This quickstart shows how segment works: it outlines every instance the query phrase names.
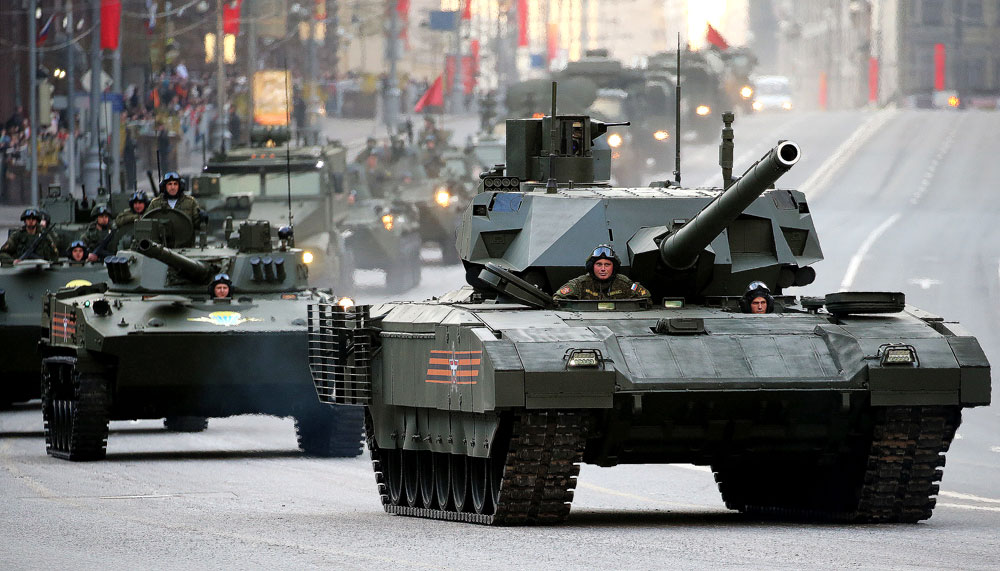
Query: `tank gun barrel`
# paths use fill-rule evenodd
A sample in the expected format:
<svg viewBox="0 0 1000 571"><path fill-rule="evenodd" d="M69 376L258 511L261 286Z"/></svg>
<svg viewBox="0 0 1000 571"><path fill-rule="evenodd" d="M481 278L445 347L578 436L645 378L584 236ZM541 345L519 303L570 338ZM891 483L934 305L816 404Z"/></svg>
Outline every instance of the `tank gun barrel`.
<svg viewBox="0 0 1000 571"><path fill-rule="evenodd" d="M174 268L190 280L197 282L207 282L212 276L214 269L211 264L195 260L175 252L153 241L146 239L141 239L135 249L141 254L160 261L169 266Z"/></svg>
<svg viewBox="0 0 1000 571"><path fill-rule="evenodd" d="M740 178L682 227L669 235L659 245L661 259L669 267L676 270L686 269L694 265L700 253L755 200L800 159L800 150L798 145L790 141L783 141L769 151Z"/></svg>

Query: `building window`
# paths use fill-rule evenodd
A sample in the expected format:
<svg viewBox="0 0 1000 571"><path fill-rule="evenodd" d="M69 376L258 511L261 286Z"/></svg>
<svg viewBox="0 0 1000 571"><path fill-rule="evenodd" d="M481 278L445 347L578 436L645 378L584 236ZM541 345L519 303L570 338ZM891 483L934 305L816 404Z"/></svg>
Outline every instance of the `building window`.
<svg viewBox="0 0 1000 571"><path fill-rule="evenodd" d="M964 2L963 19L963 23L975 25L984 25L983 12L983 4L982 0L967 0Z"/></svg>
<svg viewBox="0 0 1000 571"><path fill-rule="evenodd" d="M944 24L944 0L922 0L921 5L921 20L922 24L930 26L940 26Z"/></svg>

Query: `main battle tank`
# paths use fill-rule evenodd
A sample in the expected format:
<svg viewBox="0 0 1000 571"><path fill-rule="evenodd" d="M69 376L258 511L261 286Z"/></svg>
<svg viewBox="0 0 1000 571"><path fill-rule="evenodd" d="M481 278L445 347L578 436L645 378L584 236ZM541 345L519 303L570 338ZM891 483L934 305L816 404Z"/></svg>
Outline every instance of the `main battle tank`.
<svg viewBox="0 0 1000 571"><path fill-rule="evenodd" d="M840 292L821 298L796 298L785 290L810 283L822 254L805 194L772 186L800 157L797 145L781 141L740 177L731 177L732 130L723 131L724 188L685 189L666 181L647 188L610 188L606 161L588 144L607 127L585 116L556 116L507 122L507 167L487 174L460 228L459 246L470 284L433 300L344 309L324 302L310 306L310 364L320 401L365 406L369 447L384 509L390 513L487 524L558 524L568 516L580 462L610 467L617 464L688 463L711 467L728 508L792 518L872 522L913 522L931 517L946 452L960 422L962 408L990 403L990 367L978 342L956 324L910 306L899 292ZM623 271L652 290L652 300L555 301L550 294L563 282L583 272L583 257L598 243L610 243L622 257ZM769 314L741 313L739 299L753 279L767 282L781 311ZM583 146L574 145L573 133L583 130Z"/></svg>
<svg viewBox="0 0 1000 571"><path fill-rule="evenodd" d="M360 453L362 413L350 407L330 408L316 404L307 368L305 304L330 298L330 290L307 289L308 266L302 250L292 247L293 237L282 231L278 248L273 247L269 222L244 221L237 235L227 235L225 246L171 250L169 245L189 241L190 224L172 224L170 211L165 216L138 220L133 227L133 248L104 259L111 282L62 289L45 297L41 321L46 329L42 343L42 402L47 453L70 460L91 460L105 457L109 420L164 418L167 429L178 431L199 431L207 428L207 418L253 413L295 417L299 446L307 454L326 456L354 456ZM231 297L216 299L209 292L210 284L230 281Z"/></svg>

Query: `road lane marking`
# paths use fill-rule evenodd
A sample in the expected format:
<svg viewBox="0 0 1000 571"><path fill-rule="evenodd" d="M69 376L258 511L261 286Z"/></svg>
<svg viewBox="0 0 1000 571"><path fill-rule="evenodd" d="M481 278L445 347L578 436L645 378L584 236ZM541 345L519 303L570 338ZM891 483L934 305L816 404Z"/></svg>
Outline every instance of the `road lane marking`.
<svg viewBox="0 0 1000 571"><path fill-rule="evenodd" d="M935 285L940 285L942 282L939 280L931 278L911 278L908 283L919 286L923 289L926 290Z"/></svg>
<svg viewBox="0 0 1000 571"><path fill-rule="evenodd" d="M961 509L981 511L1000 512L1000 507L978 506L961 504L943 503L939 503L935 504L939 507L947 507Z"/></svg>
<svg viewBox="0 0 1000 571"><path fill-rule="evenodd" d="M844 277L841 283L839 291L847 291L852 286L863 259L871 248L881 235L901 217L901 213L896 213L886 220L869 234L851 260Z"/></svg>
<svg viewBox="0 0 1000 571"><path fill-rule="evenodd" d="M731 510L703 504L694 504L675 502L638 495L611 489L584 482L577 482L577 489L583 488L609 495L640 501L644 503L649 503L660 504L681 509L687 509L710 510L714 512L727 513Z"/></svg>
<svg viewBox="0 0 1000 571"><path fill-rule="evenodd" d="M951 151L958 129L958 122L956 124L943 141L939 148L937 153L928 166L917 189L910 198L910 205L916 205L927 191L939 165L947 153Z"/></svg>
<svg viewBox="0 0 1000 571"><path fill-rule="evenodd" d="M898 111L894 108L888 108L876 113L863 124L846 140L814 172L799 188L805 195L811 200L826 190L837 172L842 169L869 139L890 119L895 116Z"/></svg>
<svg viewBox="0 0 1000 571"><path fill-rule="evenodd" d="M957 499L973 501L984 503L991 503L1000 504L1000 499L990 498L956 492L946 491L940 491L938 495L942 497L947 497Z"/></svg>
<svg viewBox="0 0 1000 571"><path fill-rule="evenodd" d="M995 446L991 447L991 449L992 452L1000 453L1000 446Z"/></svg>

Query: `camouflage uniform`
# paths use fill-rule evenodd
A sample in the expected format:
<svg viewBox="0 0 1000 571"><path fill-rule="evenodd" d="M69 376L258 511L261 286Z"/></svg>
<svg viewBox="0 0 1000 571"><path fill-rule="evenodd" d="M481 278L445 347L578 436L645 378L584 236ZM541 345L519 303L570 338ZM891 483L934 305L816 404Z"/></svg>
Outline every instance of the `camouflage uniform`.
<svg viewBox="0 0 1000 571"><path fill-rule="evenodd" d="M111 224L103 229L98 228L96 221L90 223L81 235L79 239L86 244L87 251L96 254L99 258L103 258L104 256L113 254L110 239L105 240L113 231ZM100 245L100 251L97 250Z"/></svg>
<svg viewBox="0 0 1000 571"><path fill-rule="evenodd" d="M122 227L128 224L130 224L140 219L142 215L134 212L130 206L120 213L115 219L115 225L118 227Z"/></svg>
<svg viewBox="0 0 1000 571"><path fill-rule="evenodd" d="M0 253L5 254L14 259L20 259L39 235L38 233L34 234L29 233L23 228L12 231L6 243L0 249ZM58 251L51 233L42 239L35 249L32 258L40 258L51 261L56 261L59 257ZM38 232L43 232L40 228Z"/></svg>
<svg viewBox="0 0 1000 571"><path fill-rule="evenodd" d="M198 225L198 212L200 208L198 201L193 197L186 194L180 194L174 207L173 208L182 212L188 216L196 228ZM161 208L167 209L170 208L166 194L161 194L152 200L146 210L146 212Z"/></svg>
<svg viewBox="0 0 1000 571"><path fill-rule="evenodd" d="M615 299L646 298L650 297L649 291L637 282L634 282L624 275L616 273L610 280L602 282L588 274L572 279L560 288L553 297L557 299L604 300Z"/></svg>

